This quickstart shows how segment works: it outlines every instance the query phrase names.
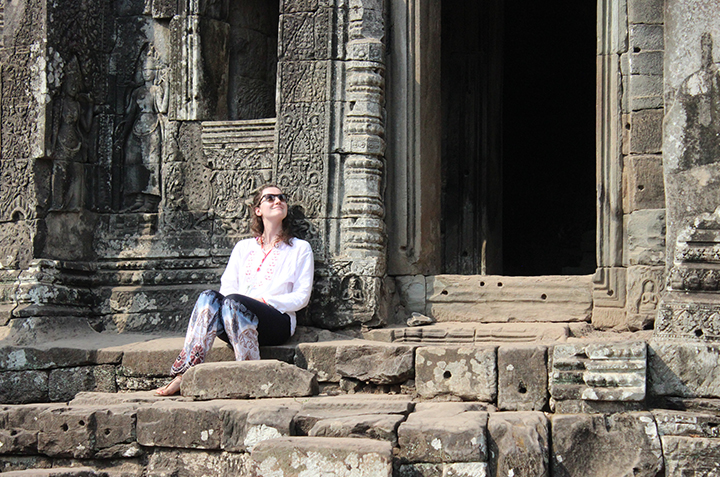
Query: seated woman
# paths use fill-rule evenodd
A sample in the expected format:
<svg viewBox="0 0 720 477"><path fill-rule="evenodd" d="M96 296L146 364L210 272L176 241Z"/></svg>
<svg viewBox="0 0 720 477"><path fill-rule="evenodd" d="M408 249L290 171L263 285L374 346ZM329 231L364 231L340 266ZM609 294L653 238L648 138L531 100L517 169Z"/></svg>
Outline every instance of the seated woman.
<svg viewBox="0 0 720 477"><path fill-rule="evenodd" d="M231 343L237 361L260 359L259 346L283 344L294 334L296 323L296 312L308 304L313 284L314 264L312 249L306 241L293 237L288 217L287 198L278 187L268 184L258 189L253 198L253 222L250 228L256 237L239 241L234 248L222 277L220 291L206 290L199 296L191 316L183 348L171 369L172 381L156 391L156 395L167 396L175 394L179 391L183 373L190 367L203 362L216 336Z"/></svg>

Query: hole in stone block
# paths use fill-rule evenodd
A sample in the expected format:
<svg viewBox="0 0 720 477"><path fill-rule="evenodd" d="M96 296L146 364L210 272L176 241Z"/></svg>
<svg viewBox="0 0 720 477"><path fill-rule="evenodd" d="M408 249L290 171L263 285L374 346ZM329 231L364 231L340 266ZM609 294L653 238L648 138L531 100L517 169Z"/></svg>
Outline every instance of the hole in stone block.
<svg viewBox="0 0 720 477"><path fill-rule="evenodd" d="M696 337L700 337L703 336L703 331L699 329L696 329L694 332L694 333Z"/></svg>
<svg viewBox="0 0 720 477"><path fill-rule="evenodd" d="M631 127L630 123L626 123L625 127L628 131L629 129L630 131Z"/></svg>
<svg viewBox="0 0 720 477"><path fill-rule="evenodd" d="M109 428L106 428L104 431L104 435L106 436L110 435L111 431Z"/></svg>
<svg viewBox="0 0 720 477"><path fill-rule="evenodd" d="M448 295L448 291L446 290L442 290L441 293L443 295Z"/></svg>
<svg viewBox="0 0 720 477"><path fill-rule="evenodd" d="M641 48L636 46L636 47L633 48L633 52L638 53L641 51Z"/></svg>
<svg viewBox="0 0 720 477"><path fill-rule="evenodd" d="M465 257L469 256L468 255L468 253L466 250L462 252L462 256Z"/></svg>
<svg viewBox="0 0 720 477"><path fill-rule="evenodd" d="M355 105L356 103L355 101L351 101L349 104L349 108L351 111L354 110Z"/></svg>
<svg viewBox="0 0 720 477"><path fill-rule="evenodd" d="M85 422L82 420L81 419L78 423L81 427L85 425Z"/></svg>
<svg viewBox="0 0 720 477"><path fill-rule="evenodd" d="M443 374L443 378L446 379L452 378L451 377L452 375L450 371L445 371Z"/></svg>
<svg viewBox="0 0 720 477"><path fill-rule="evenodd" d="M65 423L64 422L61 426L61 430L64 432L67 432L69 428L67 424Z"/></svg>
<svg viewBox="0 0 720 477"><path fill-rule="evenodd" d="M541 297L542 300L546 300L547 299L547 295L546 294L542 294Z"/></svg>
<svg viewBox="0 0 720 477"><path fill-rule="evenodd" d="M485 282L480 282L480 286L483 287L485 286Z"/></svg>
<svg viewBox="0 0 720 477"><path fill-rule="evenodd" d="M503 285L503 283L502 282L498 282L497 285L498 287L502 287Z"/></svg>
<svg viewBox="0 0 720 477"><path fill-rule="evenodd" d="M643 191L645 187L643 186L645 185L638 185L637 189L640 191Z"/></svg>
<svg viewBox="0 0 720 477"><path fill-rule="evenodd" d="M608 296L612 296L614 295L614 291L610 289L608 290L606 291L608 292L606 292Z"/></svg>
<svg viewBox="0 0 720 477"><path fill-rule="evenodd" d="M12 430L10 434L10 436L14 436L18 434L17 430Z"/></svg>
<svg viewBox="0 0 720 477"><path fill-rule="evenodd" d="M523 394L524 394L527 392L527 388L526 387L522 381L520 381L518 387L518 393Z"/></svg>

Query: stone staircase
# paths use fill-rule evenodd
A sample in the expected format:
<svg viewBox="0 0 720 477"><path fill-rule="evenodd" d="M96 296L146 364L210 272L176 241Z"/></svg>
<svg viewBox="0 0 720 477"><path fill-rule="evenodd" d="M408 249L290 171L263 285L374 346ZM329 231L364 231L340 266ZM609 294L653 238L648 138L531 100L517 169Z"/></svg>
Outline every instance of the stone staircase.
<svg viewBox="0 0 720 477"><path fill-rule="evenodd" d="M167 381L168 367L182 346L182 337L94 334L31 346L0 346L0 442L0 471L9 475L102 476L382 476L413 477L458 476L708 476L720 473L720 380L714 376L719 354L711 344L654 342L649 333L598 333L583 325L553 324L546 327L512 324L442 323L425 327L372 330L362 337L301 328L292 344L261 349L263 361L235 363L230 347L217 340L206 364L191 369L183 380L182 397L158 398L150 391Z"/></svg>

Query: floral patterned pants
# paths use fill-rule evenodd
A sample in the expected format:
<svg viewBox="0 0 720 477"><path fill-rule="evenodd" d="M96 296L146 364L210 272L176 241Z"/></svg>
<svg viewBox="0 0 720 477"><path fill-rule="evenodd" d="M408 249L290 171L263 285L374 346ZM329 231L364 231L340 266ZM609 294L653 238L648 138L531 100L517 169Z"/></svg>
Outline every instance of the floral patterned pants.
<svg viewBox="0 0 720 477"><path fill-rule="evenodd" d="M241 303L212 290L206 290L199 296L191 315L183 349L172 366L171 371L172 376L183 374L190 367L203 362L217 335L224 332L227 336L227 340L233 346L236 361L260 359L258 336L258 318Z"/></svg>

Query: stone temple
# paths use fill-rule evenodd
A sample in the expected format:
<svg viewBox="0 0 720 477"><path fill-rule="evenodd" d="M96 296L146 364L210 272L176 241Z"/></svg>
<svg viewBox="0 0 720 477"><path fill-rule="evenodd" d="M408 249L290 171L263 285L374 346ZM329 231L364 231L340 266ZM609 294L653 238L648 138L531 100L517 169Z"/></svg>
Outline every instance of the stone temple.
<svg viewBox="0 0 720 477"><path fill-rule="evenodd" d="M517 476L720 476L720 0L585 0L550 6L526 0L0 0L0 472L18 476ZM195 299L203 289L215 288L234 243L250 235L248 200L258 185L273 181L289 193L294 225L314 249L316 274L313 297L290 344L261 349L261 361L234 362L231 349L218 341L206 363L186 372L181 396L163 399L148 392L166 381Z"/></svg>

